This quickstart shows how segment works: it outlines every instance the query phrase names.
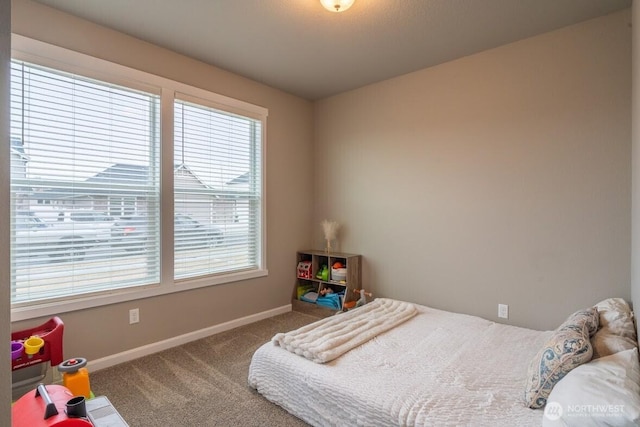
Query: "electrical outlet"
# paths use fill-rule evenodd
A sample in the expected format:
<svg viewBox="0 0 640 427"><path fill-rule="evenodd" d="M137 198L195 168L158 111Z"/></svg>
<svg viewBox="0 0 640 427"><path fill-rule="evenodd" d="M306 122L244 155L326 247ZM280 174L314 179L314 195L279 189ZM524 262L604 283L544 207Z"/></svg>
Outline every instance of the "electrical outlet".
<svg viewBox="0 0 640 427"><path fill-rule="evenodd" d="M132 324L139 323L140 319L139 314L139 310L140 309L137 308L129 310L129 324Z"/></svg>
<svg viewBox="0 0 640 427"><path fill-rule="evenodd" d="M498 317L501 318L507 319L508 317L508 305L504 304L498 304Z"/></svg>

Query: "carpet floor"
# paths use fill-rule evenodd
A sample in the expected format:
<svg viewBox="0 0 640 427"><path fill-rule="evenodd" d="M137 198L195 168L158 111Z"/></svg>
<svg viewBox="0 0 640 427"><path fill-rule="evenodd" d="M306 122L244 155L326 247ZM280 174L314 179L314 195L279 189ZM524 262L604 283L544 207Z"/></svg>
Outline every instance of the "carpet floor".
<svg viewBox="0 0 640 427"><path fill-rule="evenodd" d="M105 394L131 427L164 426L168 427L189 426L198 427L221 426L304 426L308 425L277 406L269 402L247 385L248 371L251 358L256 349L269 340L278 332L284 332L295 329L319 319L311 315L293 311L170 349L148 356L92 373L90 378L92 390L96 396Z"/></svg>

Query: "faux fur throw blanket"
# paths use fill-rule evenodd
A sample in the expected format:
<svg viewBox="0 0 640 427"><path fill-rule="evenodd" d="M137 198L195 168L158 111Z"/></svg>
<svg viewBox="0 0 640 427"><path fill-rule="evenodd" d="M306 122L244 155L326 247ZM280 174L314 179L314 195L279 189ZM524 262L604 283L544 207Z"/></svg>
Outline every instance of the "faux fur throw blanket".
<svg viewBox="0 0 640 427"><path fill-rule="evenodd" d="M275 344L291 352L302 356L317 363L325 363L335 359L350 350L368 341L378 335L404 322L418 313L416 307L410 303L389 299L379 298L356 309L323 319L290 332L277 334L271 339Z"/></svg>

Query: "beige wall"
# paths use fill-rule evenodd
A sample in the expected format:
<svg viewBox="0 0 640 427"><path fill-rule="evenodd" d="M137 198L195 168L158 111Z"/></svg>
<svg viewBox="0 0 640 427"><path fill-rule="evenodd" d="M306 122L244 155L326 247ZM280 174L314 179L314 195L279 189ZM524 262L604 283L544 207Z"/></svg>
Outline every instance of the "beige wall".
<svg viewBox="0 0 640 427"><path fill-rule="evenodd" d="M9 76L11 13L11 0L0 0L0 151L0 200L9 200L10 159L9 136ZM8 343L10 339L10 295L8 283L10 270L9 265L9 228L0 225L0 343ZM9 369L0 369L0 426L10 426L11 379ZM0 352L0 366L9 367L10 357L8 351ZM0 203L0 218L5 218L9 216L9 207L7 203Z"/></svg>
<svg viewBox="0 0 640 427"><path fill-rule="evenodd" d="M313 131L313 110L310 102L183 56L27 0L14 0L12 14L13 29L15 33L98 57L268 108L266 188L267 198L267 257L269 277L189 291L132 302L61 314L65 324L65 355L86 357L92 360L274 308L290 304L296 250L310 245L311 194L308 188L313 179L311 162ZM141 323L132 326L128 325L128 309L140 307ZM43 319L28 321L12 324L14 330L40 323ZM4 226L7 216L0 216L0 225Z"/></svg>
<svg viewBox="0 0 640 427"><path fill-rule="evenodd" d="M497 320L497 303L509 304L511 324L543 329L555 328L570 312L611 296L630 298L631 127L630 120L631 16L627 10L322 100L315 105L315 141L314 244L321 246L320 221L325 218L341 222L341 250L364 254L363 283L378 296L388 296Z"/></svg>

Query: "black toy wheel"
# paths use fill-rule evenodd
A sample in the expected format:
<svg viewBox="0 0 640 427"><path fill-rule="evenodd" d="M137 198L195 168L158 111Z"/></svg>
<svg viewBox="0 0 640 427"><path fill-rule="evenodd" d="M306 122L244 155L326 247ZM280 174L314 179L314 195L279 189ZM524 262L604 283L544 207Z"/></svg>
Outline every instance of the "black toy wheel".
<svg viewBox="0 0 640 427"><path fill-rule="evenodd" d="M87 358L71 358L73 359L68 359L62 362L58 367L58 371L65 373L72 373L77 371L81 368L87 365Z"/></svg>

